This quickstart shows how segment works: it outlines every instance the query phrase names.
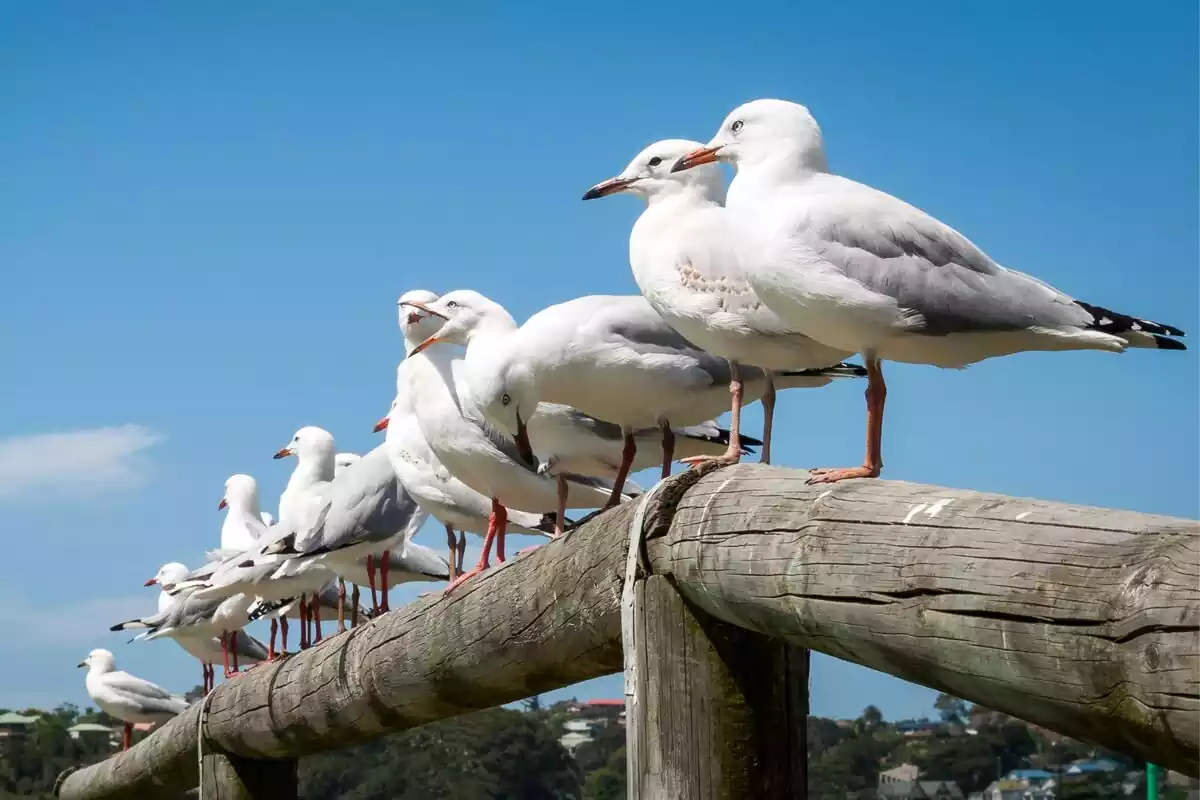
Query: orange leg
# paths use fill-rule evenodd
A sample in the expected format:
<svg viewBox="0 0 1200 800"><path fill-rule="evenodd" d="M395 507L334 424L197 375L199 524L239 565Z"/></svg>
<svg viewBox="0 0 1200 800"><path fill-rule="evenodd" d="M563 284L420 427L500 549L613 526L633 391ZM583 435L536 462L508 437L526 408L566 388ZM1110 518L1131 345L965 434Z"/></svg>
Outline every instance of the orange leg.
<svg viewBox="0 0 1200 800"><path fill-rule="evenodd" d="M761 450L760 463L770 464L771 450L771 440L776 397L776 393L773 374L765 370L766 390L762 398L764 420L763 425L763 444Z"/></svg>
<svg viewBox="0 0 1200 800"><path fill-rule="evenodd" d="M375 577L375 570L374 557L369 554L366 559L368 578L372 599L372 613L377 614L379 610L379 602L377 592Z"/></svg>
<svg viewBox="0 0 1200 800"><path fill-rule="evenodd" d="M868 375L868 385L866 390L867 420L867 430L866 453L863 466L854 468L824 469L812 470L812 476L807 480L809 484L838 482L845 479L878 477L882 468L882 432L884 412L887 391L880 362L877 358L864 354L864 359Z"/></svg>
<svg viewBox="0 0 1200 800"><path fill-rule="evenodd" d="M449 581L455 580L457 574L456 549L456 537L455 532L452 526L446 525L445 527L449 552Z"/></svg>
<svg viewBox="0 0 1200 800"><path fill-rule="evenodd" d="M498 537L498 532L504 530L507 524L507 510L493 497L492 504L492 510L479 563L471 570L462 574L454 581L449 584L445 591L447 594L451 592L461 584L470 578L481 573L489 567L489 557L493 542Z"/></svg>
<svg viewBox="0 0 1200 800"><path fill-rule="evenodd" d="M380 613L387 613L390 609L388 603L388 574L390 567L390 551L385 551L381 554L380 561L380 589L381 599Z"/></svg>
<svg viewBox="0 0 1200 800"><path fill-rule="evenodd" d="M703 464L712 462L724 466L739 463L741 456L740 431L740 415L743 402L743 383L740 376L739 365L735 362L730 362L731 374L730 390L731 396L731 409L730 440L726 452L720 456L697 456L681 459L681 463L686 463L693 467L698 467Z"/></svg>
<svg viewBox="0 0 1200 800"><path fill-rule="evenodd" d="M636 452L636 444L632 432L627 431L624 436L624 443L621 461L611 494L604 508L608 509L619 505L623 488L630 471Z"/></svg>

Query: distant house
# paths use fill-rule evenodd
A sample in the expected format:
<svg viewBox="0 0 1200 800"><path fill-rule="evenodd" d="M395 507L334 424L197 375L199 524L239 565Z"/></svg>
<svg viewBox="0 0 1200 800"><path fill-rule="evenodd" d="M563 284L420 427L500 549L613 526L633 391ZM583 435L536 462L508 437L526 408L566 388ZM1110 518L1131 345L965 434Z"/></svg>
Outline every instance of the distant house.
<svg viewBox="0 0 1200 800"><path fill-rule="evenodd" d="M116 734L115 730L107 726L95 723L79 723L67 729L70 737L75 740L88 739L93 738L97 740L106 739L111 741Z"/></svg>
<svg viewBox="0 0 1200 800"><path fill-rule="evenodd" d="M587 720L579 719L572 719L564 722L563 728L566 732L558 741L569 753L573 753L578 746L593 739L592 732L593 723Z"/></svg>
<svg viewBox="0 0 1200 800"><path fill-rule="evenodd" d="M941 727L942 723L926 719L919 720L903 720L898 722L893 725L894 729L901 733L907 738L925 738L933 736L936 731Z"/></svg>
<svg viewBox="0 0 1200 800"><path fill-rule="evenodd" d="M876 800L965 800L962 792L955 781L927 781L913 780L885 781L880 780L876 792Z"/></svg>
<svg viewBox="0 0 1200 800"><path fill-rule="evenodd" d="M983 800L1022 800L1030 789L1030 782L1026 780L1006 778L989 784L983 793Z"/></svg>
<svg viewBox="0 0 1200 800"><path fill-rule="evenodd" d="M879 773L878 780L878 784L901 782L908 782L915 781L919 778L920 772L919 768L915 764L905 763Z"/></svg>
<svg viewBox="0 0 1200 800"><path fill-rule="evenodd" d="M1121 769L1121 765L1110 759L1101 758L1093 760L1077 761L1071 764L1063 773L1068 776L1087 775L1091 775L1116 772Z"/></svg>
<svg viewBox="0 0 1200 800"><path fill-rule="evenodd" d="M1052 779L1054 777L1053 773L1040 769L1018 769L1010 771L1004 778L1007 780L1024 780L1032 783L1036 783Z"/></svg>
<svg viewBox="0 0 1200 800"><path fill-rule="evenodd" d="M614 721L623 726L626 722L625 699L595 699L574 703L568 706L568 711L576 716L599 720L603 725L610 721Z"/></svg>
<svg viewBox="0 0 1200 800"><path fill-rule="evenodd" d="M34 724L39 721L40 716L27 716L14 712L7 712L0 715L0 738L22 737L31 731Z"/></svg>

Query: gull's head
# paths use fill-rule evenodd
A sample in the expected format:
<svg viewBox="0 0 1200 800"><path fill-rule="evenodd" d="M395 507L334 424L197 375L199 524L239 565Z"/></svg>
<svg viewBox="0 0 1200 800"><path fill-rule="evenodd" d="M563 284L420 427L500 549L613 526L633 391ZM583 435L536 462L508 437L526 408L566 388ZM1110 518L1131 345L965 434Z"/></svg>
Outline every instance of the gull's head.
<svg viewBox="0 0 1200 800"><path fill-rule="evenodd" d="M583 195L584 201L623 192L634 194L650 201L688 189L696 190L706 199L718 202L724 201L724 179L720 167L715 161L684 171L673 172L672 168L679 160L703 147L700 142L678 139L669 139L654 143L639 153L621 173L594 186Z"/></svg>
<svg viewBox="0 0 1200 800"><path fill-rule="evenodd" d="M423 305L422 310L441 319L443 323L439 331L434 335L427 338L410 351L410 355L415 355L434 343L445 342L464 346L468 344L473 333L486 321L492 319L512 320L502 306L479 293L472 290L456 290L442 296L437 301Z"/></svg>
<svg viewBox="0 0 1200 800"><path fill-rule="evenodd" d="M110 651L103 649L94 649L88 655L86 659L77 665L79 667L87 667L91 670L96 670L105 672L110 671L115 668L115 659Z"/></svg>
<svg viewBox="0 0 1200 800"><path fill-rule="evenodd" d="M445 322L442 318L426 312L424 308L428 305L437 301L439 296L435 293L427 290L411 290L401 295L397 302L399 325L409 350L429 337L435 336Z"/></svg>
<svg viewBox="0 0 1200 800"><path fill-rule="evenodd" d="M361 460L362 456L354 453L336 453L334 460L335 477L343 472L347 468L353 464Z"/></svg>
<svg viewBox="0 0 1200 800"><path fill-rule="evenodd" d="M171 591L177 583L183 580L189 571L186 566L178 562L171 562L161 566L152 578L145 582L145 586L159 585L163 591Z"/></svg>
<svg viewBox="0 0 1200 800"><path fill-rule="evenodd" d="M529 463L535 463L526 428L528 422L536 410L539 400L533 373L518 362L510 359L501 359L497 362L488 364L468 363L468 381L473 401L489 422L515 439L523 458Z"/></svg>
<svg viewBox="0 0 1200 800"><path fill-rule="evenodd" d="M313 459L334 459L336 448L333 436L326 430L313 426L306 426L297 431L288 445L276 452L274 458L278 459L290 456L296 456L301 462Z"/></svg>
<svg viewBox="0 0 1200 800"><path fill-rule="evenodd" d="M682 171L718 161L734 164L740 169L770 161L781 161L812 171L825 171L826 164L820 128L812 115L805 106L784 100L760 99L741 105L728 114L715 135L706 145L689 153L674 164L673 171Z"/></svg>
<svg viewBox="0 0 1200 800"><path fill-rule="evenodd" d="M251 476L243 474L236 474L231 476L225 481L224 494L218 506L219 510L228 507L253 511L257 509L258 503L258 488L256 480Z"/></svg>

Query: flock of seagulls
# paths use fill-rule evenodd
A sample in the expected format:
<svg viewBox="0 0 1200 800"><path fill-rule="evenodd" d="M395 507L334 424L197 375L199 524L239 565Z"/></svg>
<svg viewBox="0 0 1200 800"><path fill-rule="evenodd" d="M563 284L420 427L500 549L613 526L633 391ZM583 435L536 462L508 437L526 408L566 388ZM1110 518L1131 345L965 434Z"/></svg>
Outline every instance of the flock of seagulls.
<svg viewBox="0 0 1200 800"><path fill-rule="evenodd" d="M866 377L866 455L860 467L813 470L809 482L826 483L880 475L886 386L881 362L888 360L953 368L1023 351L1147 348L1184 350L1179 329L1076 300L1034 277L1000 266L956 230L896 198L828 171L819 125L804 106L781 100L756 100L731 111L708 144L671 138L648 146L619 173L586 191L585 201L627 192L647 202L630 235L629 259L640 296L585 296L544 309L520 325L499 303L471 290L406 292L397 302L406 355L397 368L395 399L374 430L386 432L384 443L362 457L337 453L333 435L317 427L302 427L274 457L297 459L274 520L260 509L257 484L248 474L226 480L220 544L198 570L167 563L148 582L161 588L157 613L113 626L113 630L139 629L138 639L171 638L203 664L205 690L212 690L218 657L228 679L248 665L286 656L289 620L299 620L301 649L322 642L321 615L336 616L339 631L388 610L387 589L401 582L448 580L447 593L504 558L508 530L550 538L564 534L568 509L612 507L642 491L628 475L655 466L667 477L673 463L729 465L761 446L761 460L769 463L776 392L784 389L821 387L837 380ZM96 649L86 660L88 693L103 710L127 723L160 720L183 709L182 698L116 669L111 652ZM445 529L447 558L412 539L429 516ZM740 408L760 399L765 409L761 441L742 432ZM480 561L464 571L467 532L484 537ZM267 645L242 631L257 618L270 619ZM371 589L371 610L359 612L359 586ZM733 164L737 174L727 189L720 162ZM714 422L726 409L732 413L729 430ZM354 585L347 614L346 582ZM845 363L857 354L865 365Z"/></svg>

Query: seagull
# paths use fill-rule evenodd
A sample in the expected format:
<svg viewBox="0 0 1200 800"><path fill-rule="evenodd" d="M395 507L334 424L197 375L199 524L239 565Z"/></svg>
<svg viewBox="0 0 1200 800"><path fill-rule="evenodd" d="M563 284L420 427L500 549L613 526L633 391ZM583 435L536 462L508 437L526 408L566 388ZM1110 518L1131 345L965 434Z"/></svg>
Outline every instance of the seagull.
<svg viewBox="0 0 1200 800"><path fill-rule="evenodd" d="M313 426L306 426L297 431L289 444L275 453L273 457L279 459L296 456L297 464L279 501L279 522L288 524L296 531L307 531L314 524L321 505L321 495L332 481L336 470L336 448L333 436L326 430Z"/></svg>
<svg viewBox="0 0 1200 800"><path fill-rule="evenodd" d="M253 561L255 566L284 562L272 580L301 574L315 564L328 568L341 577L353 579L363 574L357 562L365 558L373 599L376 589L373 560L378 555L383 588L382 601L374 608L377 613L388 612L387 579L391 563L390 553L394 550L404 555L410 540L428 516L398 482L385 448L381 445L347 468L327 486L316 522L310 530L287 536L261 549L262 555ZM448 574L448 565L435 556L438 563L433 569ZM429 571L428 564L414 564L407 572ZM344 629L344 610L339 607L339 633ZM340 593L344 600L344 585Z"/></svg>
<svg viewBox="0 0 1200 800"><path fill-rule="evenodd" d="M377 422L374 431L386 430L388 451L394 468L403 485L426 510L447 528L447 540L457 572L461 572L465 542L460 537L456 547L454 528L484 536L490 512L490 499L468 487L444 468L425 440L406 391L405 362L401 362L397 372L398 393L387 416ZM619 471L623 435L620 427L598 420L565 405L541 403L528 422L529 439L543 471L560 478L574 474L614 479ZM446 320L405 304L410 303L428 304L438 300L438 295L423 289L406 292L399 300L399 322L408 352L438 332ZM729 441L729 433L711 421L675 431L681 456L723 452ZM554 519L509 509L509 530L548 536L554 531ZM638 458L633 465L633 471L657 465L649 439L661 435L656 427L636 432ZM458 382L462 361L455 357L453 369Z"/></svg>
<svg viewBox="0 0 1200 800"><path fill-rule="evenodd" d="M852 371L859 368L839 363L853 353L828 347L788 327L762 303L747 280L728 232L729 220L724 204L725 182L719 165L703 165L689 171L671 172L676 160L703 146L698 142L675 139L656 142L639 153L621 173L592 187L583 197L584 201L623 192L643 197L648 205L633 226L628 258L641 294L670 327L705 350L728 361L734 382L732 417L736 431L740 415L737 383L741 365L751 365L766 370L766 386L762 399L764 418L761 462L769 463L775 400L774 372L835 367ZM714 460L726 464L737 463L741 454L731 444L725 454L717 459L695 458L692 463Z"/></svg>
<svg viewBox="0 0 1200 800"><path fill-rule="evenodd" d="M210 561L223 559L251 548L272 524L264 519L259 508L259 495L257 482L251 475L235 474L226 479L224 494L218 505L218 510L228 509L221 530L220 549L206 553Z"/></svg>
<svg viewBox="0 0 1200 800"><path fill-rule="evenodd" d="M133 724L138 723L162 723L183 712L188 706L187 700L182 696L174 694L154 684L116 669L114 656L109 650L93 649L77 667L87 667L86 689L90 697L101 710L124 723L122 745L122 750L128 750L132 743Z"/></svg>
<svg viewBox="0 0 1200 800"><path fill-rule="evenodd" d="M557 511L559 503L558 488L565 483L568 490L564 506L594 508L607 501L609 487L599 480L576 475L563 482L540 472L532 454L492 428L467 398L461 396L454 372L455 353L452 346L429 347L411 351L398 375L405 385L398 387L398 394L411 401L422 434L440 462L459 480L489 498L491 506L488 526L479 563L471 570L458 576L447 588L447 593L488 567L491 545L496 542L498 560L504 561L504 539L509 508L531 512ZM406 301L404 305L421 310L427 305L419 301ZM561 524L562 515L558 514L555 521Z"/></svg>
<svg viewBox="0 0 1200 800"><path fill-rule="evenodd" d="M155 577L162 582L163 593L159 599L159 611L152 616L132 619L112 626L111 631L149 629L135 638L149 640L166 637L177 640L186 650L190 641L217 637L224 668L224 677L229 678L239 674L238 656L245 651L252 660L258 660L258 648L251 646L242 647L238 644L245 637L237 635L250 621L248 611L255 599L253 595L235 592L221 597L202 597L195 588L184 589L171 595L168 584L161 576L165 573L171 576L176 565L165 565ZM204 669L205 687L211 688L213 680L212 670ZM206 657L197 655L207 664Z"/></svg>
<svg viewBox="0 0 1200 800"><path fill-rule="evenodd" d="M183 629L171 637L179 646L202 663L202 684L206 693L213 688L215 681L212 664L228 657L227 650L219 638L208 633L196 633ZM161 566L154 576L145 582L146 587L157 585L161 588L157 603L157 614L164 614L176 603L181 602L182 598L171 593L175 583L183 579L188 573L188 568L181 563L171 562ZM234 644L237 660L249 663L257 663L268 659L269 653L262 643L248 635L240 635ZM142 627L131 622L121 624L130 628ZM144 639L149 634L142 634L134 639Z"/></svg>
<svg viewBox="0 0 1200 800"><path fill-rule="evenodd" d="M735 406L759 400L768 386L763 370L747 367L735 374L727 361L700 349L670 328L642 296L587 296L543 309L520 327L501 305L472 290L457 290L422 308L449 321L414 353L438 341L466 345L465 374L472 401L493 424L516 437L519 447L530 449L527 423L541 400L562 403L621 427L624 444L618 475L604 508L615 506L636 454L635 430L653 427L662 430L662 464L671 462L676 439L670 426L702 423L729 408L729 386L734 390ZM779 374L779 388L823 386L846 371L840 367L828 370L807 370ZM741 447L734 418L727 453L740 454Z"/></svg>
<svg viewBox="0 0 1200 800"><path fill-rule="evenodd" d="M785 324L829 346L862 354L868 371L866 457L861 467L815 471L809 482L822 483L879 475L882 467L882 432L886 387L881 366L884 359L956 369L989 358L1029 351L1090 350L1121 352L1130 347L1184 350L1181 329L1076 300L1038 279L1000 265L953 228L893 196L829 172L819 126L806 107L782 100L762 99L745 104L730 112L709 144L680 158L671 168L677 172L715 161L731 162L738 170L726 200L737 230L737 245L748 279L758 296Z"/></svg>

